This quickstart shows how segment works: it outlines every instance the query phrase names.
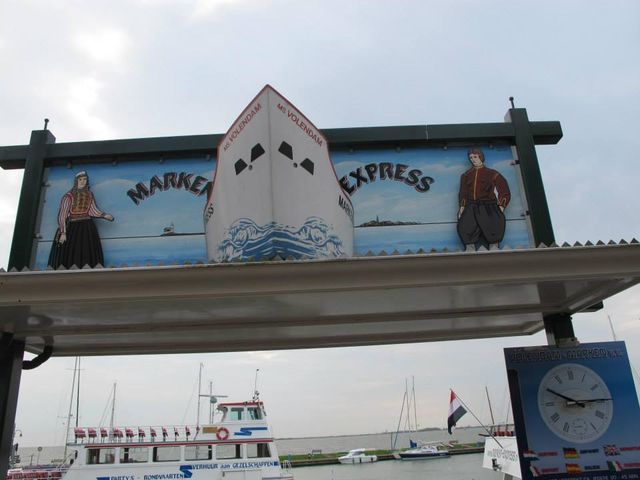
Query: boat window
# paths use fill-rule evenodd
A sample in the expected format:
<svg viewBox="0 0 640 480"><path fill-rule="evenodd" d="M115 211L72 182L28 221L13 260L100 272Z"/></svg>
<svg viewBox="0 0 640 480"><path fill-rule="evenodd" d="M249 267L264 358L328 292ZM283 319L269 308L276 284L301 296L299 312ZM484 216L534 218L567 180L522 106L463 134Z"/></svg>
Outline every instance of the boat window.
<svg viewBox="0 0 640 480"><path fill-rule="evenodd" d="M269 443L253 443L251 444L247 444L247 458L266 458L271 456L270 454Z"/></svg>
<svg viewBox="0 0 640 480"><path fill-rule="evenodd" d="M231 409L231 411L230 420L234 421L234 420L238 421L243 419L243 415L244 407L235 407Z"/></svg>
<svg viewBox="0 0 640 480"><path fill-rule="evenodd" d="M148 462L149 453L147 447L120 447L120 463L144 463Z"/></svg>
<svg viewBox="0 0 640 480"><path fill-rule="evenodd" d="M241 444L218 444L216 447L216 459L238 459L242 458L241 449Z"/></svg>
<svg viewBox="0 0 640 480"><path fill-rule="evenodd" d="M185 460L208 460L212 459L212 445L186 445L185 448Z"/></svg>
<svg viewBox="0 0 640 480"><path fill-rule="evenodd" d="M111 464L115 463L115 448L92 448L87 450L87 464Z"/></svg>
<svg viewBox="0 0 640 480"><path fill-rule="evenodd" d="M157 462L180 461L180 454L181 446L164 446L160 447L153 447L153 461Z"/></svg>
<svg viewBox="0 0 640 480"><path fill-rule="evenodd" d="M262 413L260 408L256 407L250 407L249 406L248 411L249 418L253 420L257 420L262 419Z"/></svg>

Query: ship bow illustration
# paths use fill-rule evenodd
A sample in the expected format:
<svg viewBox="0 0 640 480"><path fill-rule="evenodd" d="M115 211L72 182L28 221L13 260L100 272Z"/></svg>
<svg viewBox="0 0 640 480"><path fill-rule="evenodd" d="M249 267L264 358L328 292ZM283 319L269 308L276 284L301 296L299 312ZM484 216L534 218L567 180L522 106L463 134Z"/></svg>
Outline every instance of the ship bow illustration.
<svg viewBox="0 0 640 480"><path fill-rule="evenodd" d="M275 257L302 259L329 258L353 255L353 208L350 198L341 188L330 158L327 141L318 129L296 108L268 84L244 110L218 145L218 159L212 192L204 211L206 242L209 260L217 262L267 259Z"/></svg>

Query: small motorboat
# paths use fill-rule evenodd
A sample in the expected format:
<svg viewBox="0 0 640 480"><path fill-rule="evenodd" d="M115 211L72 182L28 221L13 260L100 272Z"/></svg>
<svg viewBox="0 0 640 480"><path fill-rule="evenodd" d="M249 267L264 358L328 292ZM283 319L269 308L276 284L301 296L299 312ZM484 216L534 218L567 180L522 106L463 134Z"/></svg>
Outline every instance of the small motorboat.
<svg viewBox="0 0 640 480"><path fill-rule="evenodd" d="M338 458L338 459L341 464L356 464L376 462L378 457L375 455L370 455L366 453L367 449L363 448L359 448L357 449L351 450L345 455Z"/></svg>
<svg viewBox="0 0 640 480"><path fill-rule="evenodd" d="M419 460L428 459L449 457L451 453L446 449L439 449L438 446L443 444L439 442L432 442L413 446L410 449L396 453L393 457L403 460Z"/></svg>

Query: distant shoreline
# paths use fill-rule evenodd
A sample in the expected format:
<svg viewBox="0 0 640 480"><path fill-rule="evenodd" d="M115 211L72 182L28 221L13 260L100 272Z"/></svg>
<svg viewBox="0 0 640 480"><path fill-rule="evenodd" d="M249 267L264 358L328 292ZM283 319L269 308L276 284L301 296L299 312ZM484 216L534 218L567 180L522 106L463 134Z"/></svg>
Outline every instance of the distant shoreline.
<svg viewBox="0 0 640 480"><path fill-rule="evenodd" d="M417 431L400 430L399 432L393 432L389 431L383 432L366 433L354 434L328 435L320 435L300 437L276 437L275 440L293 440L304 439L327 438L332 438L355 437L375 435L396 435L396 433L403 433L410 434ZM416 432L444 431L446 431L446 428L430 427L420 429ZM458 430L468 428L477 428L475 427L459 427Z"/></svg>
<svg viewBox="0 0 640 480"><path fill-rule="evenodd" d="M373 227L396 226L417 225L421 225L425 224L421 222L409 221L399 221L381 220L383 221L377 220L371 220L367 222L361 224L357 226L362 228Z"/></svg>

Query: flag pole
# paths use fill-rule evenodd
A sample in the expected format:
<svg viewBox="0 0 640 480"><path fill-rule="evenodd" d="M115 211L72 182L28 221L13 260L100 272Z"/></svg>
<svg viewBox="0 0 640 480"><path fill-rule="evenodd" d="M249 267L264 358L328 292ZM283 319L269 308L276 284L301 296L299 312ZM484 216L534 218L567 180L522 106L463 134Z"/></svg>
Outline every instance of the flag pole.
<svg viewBox="0 0 640 480"><path fill-rule="evenodd" d="M458 399L468 412L472 414L472 415L485 430L491 438L495 440L502 449L504 449L504 448L501 444L496 438L478 418L473 412L464 402L459 395L455 393L451 388L450 390L454 395Z"/></svg>

